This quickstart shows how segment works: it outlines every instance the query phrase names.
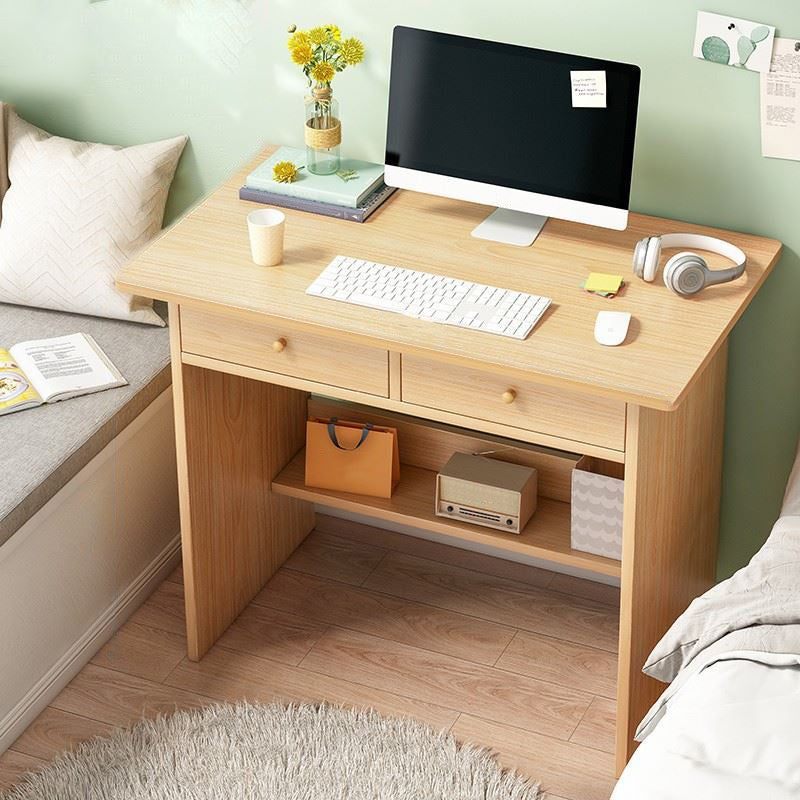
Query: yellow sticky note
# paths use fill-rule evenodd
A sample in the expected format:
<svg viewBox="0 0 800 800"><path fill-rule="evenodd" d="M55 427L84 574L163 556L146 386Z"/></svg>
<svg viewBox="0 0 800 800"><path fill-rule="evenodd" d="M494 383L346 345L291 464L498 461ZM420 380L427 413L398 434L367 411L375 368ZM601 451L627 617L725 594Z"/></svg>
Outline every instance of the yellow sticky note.
<svg viewBox="0 0 800 800"><path fill-rule="evenodd" d="M622 284L623 278L619 275L613 275L601 273L590 273L583 287L588 291L605 292L617 292Z"/></svg>

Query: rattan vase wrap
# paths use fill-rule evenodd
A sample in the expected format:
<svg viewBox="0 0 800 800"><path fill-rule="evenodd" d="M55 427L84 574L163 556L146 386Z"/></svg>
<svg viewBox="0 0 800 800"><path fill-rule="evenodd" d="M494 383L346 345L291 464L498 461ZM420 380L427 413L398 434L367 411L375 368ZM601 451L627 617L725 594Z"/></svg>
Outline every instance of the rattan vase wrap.
<svg viewBox="0 0 800 800"><path fill-rule="evenodd" d="M322 129L314 128L307 122L305 129L305 143L310 147L321 149L327 149L335 146L341 144L341 122L337 119L331 117L332 127Z"/></svg>

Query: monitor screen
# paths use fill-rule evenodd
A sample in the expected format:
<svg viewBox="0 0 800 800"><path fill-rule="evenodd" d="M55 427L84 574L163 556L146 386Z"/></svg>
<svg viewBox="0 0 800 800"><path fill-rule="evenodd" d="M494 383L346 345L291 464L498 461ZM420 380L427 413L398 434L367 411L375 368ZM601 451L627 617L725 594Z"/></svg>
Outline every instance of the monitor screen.
<svg viewBox="0 0 800 800"><path fill-rule="evenodd" d="M621 209L628 209L640 74L637 66L397 26L394 31L385 164ZM606 77L606 108L572 107L571 70L603 70Z"/></svg>

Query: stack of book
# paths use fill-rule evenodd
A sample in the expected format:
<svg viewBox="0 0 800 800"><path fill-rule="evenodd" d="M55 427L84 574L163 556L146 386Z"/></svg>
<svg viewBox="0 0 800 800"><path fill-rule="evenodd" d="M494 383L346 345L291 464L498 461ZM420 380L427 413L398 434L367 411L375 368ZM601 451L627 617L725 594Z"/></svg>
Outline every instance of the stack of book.
<svg viewBox="0 0 800 800"><path fill-rule="evenodd" d="M386 186L383 179L384 167L379 164L353 159L342 159L339 172L331 175L314 175L305 166L306 160L305 151L297 148L281 147L249 175L239 193L240 199L311 212L362 223L394 192L394 188ZM282 183L275 180L273 169L276 163L287 160L301 168L294 182Z"/></svg>

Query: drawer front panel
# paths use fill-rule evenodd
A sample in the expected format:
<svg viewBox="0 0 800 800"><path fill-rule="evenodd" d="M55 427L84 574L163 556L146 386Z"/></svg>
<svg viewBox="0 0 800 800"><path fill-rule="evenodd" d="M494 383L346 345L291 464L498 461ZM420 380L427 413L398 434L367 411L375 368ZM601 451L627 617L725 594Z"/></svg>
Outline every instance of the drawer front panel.
<svg viewBox="0 0 800 800"><path fill-rule="evenodd" d="M182 306L180 315L182 350L188 352L325 384L381 396L388 397L388 350L368 347L290 327L280 320L267 317L262 320L252 321Z"/></svg>
<svg viewBox="0 0 800 800"><path fill-rule="evenodd" d="M497 373L458 366L405 354L402 358L402 399L406 402L554 436L616 450L623 451L625 439L625 404L621 401L593 396L529 381L523 381Z"/></svg>

